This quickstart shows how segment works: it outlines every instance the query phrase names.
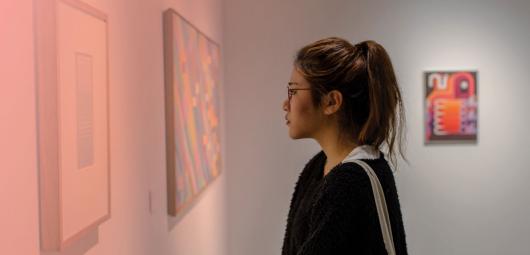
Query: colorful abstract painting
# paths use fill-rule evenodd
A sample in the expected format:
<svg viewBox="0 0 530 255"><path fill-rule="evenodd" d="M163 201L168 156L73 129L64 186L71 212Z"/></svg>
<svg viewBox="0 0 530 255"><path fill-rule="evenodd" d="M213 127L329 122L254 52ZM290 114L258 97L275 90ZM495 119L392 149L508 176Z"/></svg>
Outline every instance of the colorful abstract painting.
<svg viewBox="0 0 530 255"><path fill-rule="evenodd" d="M426 109L425 126L425 143L446 142L476 142L478 129L477 114L478 107L477 88L477 72L471 71L439 71L435 72L425 72L425 105Z"/></svg>
<svg viewBox="0 0 530 255"><path fill-rule="evenodd" d="M173 10L169 9L164 14L164 36L166 95L166 116L168 192L168 214L175 216L191 205L195 198L220 174L221 160L220 129L220 53L219 46L207 37Z"/></svg>

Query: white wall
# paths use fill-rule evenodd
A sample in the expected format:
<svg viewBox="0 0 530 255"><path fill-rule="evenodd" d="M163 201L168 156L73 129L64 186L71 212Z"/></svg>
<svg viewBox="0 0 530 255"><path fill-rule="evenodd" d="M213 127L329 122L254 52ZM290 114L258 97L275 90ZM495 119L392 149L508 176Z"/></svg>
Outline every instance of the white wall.
<svg viewBox="0 0 530 255"><path fill-rule="evenodd" d="M530 222L526 218L530 213L530 189L526 183L530 176L527 165L530 140L526 127L530 124L529 101L525 99L530 93L527 76L530 59L530 1L359 1L331 0L259 1L227 0L225 10L225 70L228 153L228 245L230 255L263 254L276 254L280 252L290 198L297 177L306 161L320 149L313 141L289 141L280 105L286 96L285 88L295 51L307 43L326 36L337 35L355 42L372 38L385 46L391 56L404 93L408 128L408 157L411 165L401 165L397 178L410 254L527 254L526 244L530 239ZM477 145L423 145L423 104L422 73L425 69L478 69L479 119L479 140Z"/></svg>
<svg viewBox="0 0 530 255"><path fill-rule="evenodd" d="M171 7L175 9L210 37L219 42L223 41L222 0L161 0L153 1L131 0L87 0L86 2L106 13L109 18L109 50L111 165L111 219L99 227L99 234L93 233L74 246L59 254L115 255L176 254L226 254L225 198L226 174L222 174L205 192L193 208L179 221L167 217L165 135L162 12ZM36 157L36 125L33 29L33 1L29 0L0 1L0 54L0 82L1 86L0 103L0 204L0 254L39 254L38 195ZM48 255L57 253L42 253Z"/></svg>

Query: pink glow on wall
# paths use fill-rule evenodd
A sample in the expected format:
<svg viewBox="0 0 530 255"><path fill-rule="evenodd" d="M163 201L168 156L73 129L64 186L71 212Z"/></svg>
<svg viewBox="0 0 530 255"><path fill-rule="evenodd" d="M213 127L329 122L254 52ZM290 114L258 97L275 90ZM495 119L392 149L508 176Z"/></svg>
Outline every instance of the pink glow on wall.
<svg viewBox="0 0 530 255"><path fill-rule="evenodd" d="M0 254L15 254L34 255L38 254L38 204L37 195L36 152L35 100L34 73L32 1L28 0L18 1L0 1L0 57L0 110L0 202L1 206L0 215Z"/></svg>
<svg viewBox="0 0 530 255"><path fill-rule="evenodd" d="M188 213L186 219L169 229L172 220L167 216L163 100L163 65L161 19L162 11L171 7L179 10L207 34L217 41L222 41L222 2L218 0L174 0L128 1L89 0L83 1L107 13L109 18L109 55L110 129L112 168L112 218L99 227L99 232L89 232L82 242L59 253L40 252L38 194L36 89L34 35L34 3L41 0L18 0L14 1L0 1L0 89L0 201L2 205L0 212L0 254L47 255L100 255L123 254L133 255L156 254L193 254L197 255L226 254L225 200L225 183L220 178L201 198L193 210Z"/></svg>

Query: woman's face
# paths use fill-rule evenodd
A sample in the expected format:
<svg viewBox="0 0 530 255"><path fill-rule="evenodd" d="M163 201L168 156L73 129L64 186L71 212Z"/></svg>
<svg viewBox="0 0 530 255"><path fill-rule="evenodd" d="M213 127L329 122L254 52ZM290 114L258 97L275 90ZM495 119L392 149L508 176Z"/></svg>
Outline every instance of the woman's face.
<svg viewBox="0 0 530 255"><path fill-rule="evenodd" d="M285 117L287 125L289 129L289 135L292 139L309 138L315 138L315 136L319 130L324 119L324 115L322 113L320 108L314 106L311 94L311 87L309 83L297 69L298 68L293 68L289 84L289 89L292 89L290 99L288 97L283 103L283 109L286 113Z"/></svg>

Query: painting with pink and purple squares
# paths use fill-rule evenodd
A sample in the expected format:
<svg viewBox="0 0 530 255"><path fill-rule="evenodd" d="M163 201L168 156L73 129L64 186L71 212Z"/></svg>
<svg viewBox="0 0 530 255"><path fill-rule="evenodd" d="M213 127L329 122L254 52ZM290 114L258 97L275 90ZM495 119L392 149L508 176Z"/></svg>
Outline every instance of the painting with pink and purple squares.
<svg viewBox="0 0 530 255"><path fill-rule="evenodd" d="M202 33L171 8L164 13L164 40L166 84L166 126L168 189L168 211L170 215L176 216L183 210L192 205L197 196L220 174L221 160L220 129L220 53L219 46Z"/></svg>
<svg viewBox="0 0 530 255"><path fill-rule="evenodd" d="M478 130L477 121L478 100L477 93L478 88L476 71L430 71L425 73L425 111L426 116L425 121L425 144L431 143L450 142L450 143L459 142L476 143Z"/></svg>

